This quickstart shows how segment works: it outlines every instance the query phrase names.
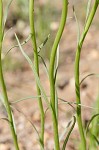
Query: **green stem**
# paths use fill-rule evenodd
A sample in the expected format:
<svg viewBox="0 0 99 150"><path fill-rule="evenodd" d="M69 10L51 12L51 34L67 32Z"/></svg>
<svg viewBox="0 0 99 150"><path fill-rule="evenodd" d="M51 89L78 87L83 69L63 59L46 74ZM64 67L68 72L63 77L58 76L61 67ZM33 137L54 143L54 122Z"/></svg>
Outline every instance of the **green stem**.
<svg viewBox="0 0 99 150"><path fill-rule="evenodd" d="M59 141L58 126L58 120L56 116L55 107L55 84L54 80L55 82L54 71L54 67L56 55L57 49L59 43L64 29L67 16L68 2L68 0L63 0L63 7L61 19L58 31L56 35L56 37L53 45L51 54L50 59L49 75L50 85L50 89L51 101L51 105L54 113L52 113L53 122L54 136L55 145L55 149L58 150L60 149Z"/></svg>
<svg viewBox="0 0 99 150"><path fill-rule="evenodd" d="M36 37L35 33L34 20L34 0L30 0L29 5L29 18L30 22L31 36L33 46L34 54L34 62L35 68L37 72L37 73L39 77L39 66L38 53L37 48ZM43 146L44 148L44 123L45 121L44 116L44 112L43 105L41 97L38 98L39 103L39 107L41 115L41 127L40 138L42 139L40 139ZM36 82L38 96L41 95L41 92Z"/></svg>
<svg viewBox="0 0 99 150"><path fill-rule="evenodd" d="M86 36L90 27L96 12L99 2L98 0L95 0L95 2L93 6L89 16L85 25L85 27L81 37L78 43L76 54L75 61L75 82L76 96L76 100L77 104L81 104L80 91L80 86L79 71L80 73L79 68L80 68L79 66L80 62L80 58L82 46ZM81 142L82 144L83 150L86 150L86 141L85 137L82 123L81 110L81 106L77 106L77 118L79 130L81 138Z"/></svg>
<svg viewBox="0 0 99 150"><path fill-rule="evenodd" d="M3 75L2 66L2 60L1 56L2 50L3 34L3 5L2 0L0 0L0 82L3 96L5 105L6 106L6 110L8 115L8 119L10 123L10 127L14 142L14 143L16 150L19 150L17 136L15 131L13 118L12 113L12 109L11 111L10 105L8 99L6 87Z"/></svg>

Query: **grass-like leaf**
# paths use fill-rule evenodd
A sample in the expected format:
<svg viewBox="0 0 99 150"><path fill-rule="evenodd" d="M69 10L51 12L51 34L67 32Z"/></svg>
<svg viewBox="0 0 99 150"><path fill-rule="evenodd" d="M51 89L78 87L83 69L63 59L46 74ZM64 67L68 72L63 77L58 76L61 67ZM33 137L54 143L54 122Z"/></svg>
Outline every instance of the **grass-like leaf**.
<svg viewBox="0 0 99 150"><path fill-rule="evenodd" d="M50 34L49 34L44 41L38 48L38 52L39 54L41 50L45 45L50 37Z"/></svg>
<svg viewBox="0 0 99 150"><path fill-rule="evenodd" d="M19 47L19 45L15 45L13 46L8 50L7 51L5 55L6 57L12 49ZM26 44L31 38L31 35L29 35L26 40L21 43L20 45L22 46Z"/></svg>
<svg viewBox="0 0 99 150"><path fill-rule="evenodd" d="M4 40L6 36L12 29L12 26L11 28L7 30L4 34L3 39Z"/></svg>
<svg viewBox="0 0 99 150"><path fill-rule="evenodd" d="M43 64L48 77L49 79L49 75L47 66L42 56L41 55L37 55L41 58Z"/></svg>
<svg viewBox="0 0 99 150"><path fill-rule="evenodd" d="M91 133L90 129L88 133L89 133L90 140L90 144L88 148L90 149L88 150L97 150L99 146L99 140L97 136L96 136L92 133Z"/></svg>
<svg viewBox="0 0 99 150"><path fill-rule="evenodd" d="M92 134L93 137L98 146L99 146L99 141L96 136Z"/></svg>
<svg viewBox="0 0 99 150"><path fill-rule="evenodd" d="M76 111L75 106L74 108L73 104L79 106L84 107L82 108L87 108L95 110L99 110L98 109L97 107L93 107L82 104L78 104L75 102L70 102L62 98L58 97L58 99L62 101L62 102L58 104L68 104L70 106Z"/></svg>
<svg viewBox="0 0 99 150"><path fill-rule="evenodd" d="M39 133L35 126L29 118L28 120L28 118L24 113L14 106L11 106L11 108L16 110L17 112L21 113L32 126L33 128L36 132L38 136L38 138L40 138L39 135Z"/></svg>
<svg viewBox="0 0 99 150"><path fill-rule="evenodd" d="M90 134L94 140L97 144L99 147L99 139L97 139L97 138L94 134L90 133ZM95 148L94 146L95 150L97 149Z"/></svg>
<svg viewBox="0 0 99 150"><path fill-rule="evenodd" d="M72 122L72 120L70 120L67 124L65 129L61 135L59 139L60 141L61 142L64 138L65 134L66 136L67 131L70 126Z"/></svg>
<svg viewBox="0 0 99 150"><path fill-rule="evenodd" d="M88 129L93 120L97 117L99 117L99 114L94 114L96 115L93 115L91 119L90 119L86 128L86 135L88 133Z"/></svg>
<svg viewBox="0 0 99 150"><path fill-rule="evenodd" d="M16 39L18 43L20 50L22 53L24 57L25 57L29 64L34 74L34 76L39 87L41 91L45 101L46 101L49 107L51 108L49 101L46 95L45 91L42 86L39 78L34 66L31 60L28 56L24 51L22 47L16 34L15 35Z"/></svg>
<svg viewBox="0 0 99 150"><path fill-rule="evenodd" d="M63 144L62 150L65 150L66 148L67 143L71 134L71 133L74 128L76 122L76 118L77 117L73 116L73 120L74 118L73 123L69 131Z"/></svg>
<svg viewBox="0 0 99 150"><path fill-rule="evenodd" d="M86 17L86 22L90 13L90 11L92 0L88 0L87 6Z"/></svg>
<svg viewBox="0 0 99 150"><path fill-rule="evenodd" d="M10 102L11 104L15 104L29 99L36 99L42 97L42 95L37 95L39 96L29 96L22 98L21 99Z"/></svg>
<svg viewBox="0 0 99 150"><path fill-rule="evenodd" d="M92 73L87 75L80 81L80 86L82 84L85 79L91 76L94 76L99 77L99 74Z"/></svg>
<svg viewBox="0 0 99 150"><path fill-rule="evenodd" d="M59 97L57 98L61 101L63 102L58 104L63 104L61 103L66 104L67 104L75 110L74 106L71 104L76 104L74 102L70 102L66 100Z"/></svg>
<svg viewBox="0 0 99 150"><path fill-rule="evenodd" d="M10 120L9 122L8 118L0 118L0 120L3 120L9 123L10 125Z"/></svg>

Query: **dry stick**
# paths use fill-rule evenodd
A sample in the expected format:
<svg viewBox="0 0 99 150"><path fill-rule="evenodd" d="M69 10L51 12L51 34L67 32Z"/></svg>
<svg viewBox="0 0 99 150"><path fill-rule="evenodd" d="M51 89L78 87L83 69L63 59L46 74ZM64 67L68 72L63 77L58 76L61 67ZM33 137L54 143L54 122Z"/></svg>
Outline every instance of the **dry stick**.
<svg viewBox="0 0 99 150"><path fill-rule="evenodd" d="M16 150L19 150L18 141L17 142L17 137L14 126L14 122L13 118L12 113L8 99L6 88L6 87L3 75L2 66L2 62L1 55L2 49L3 35L3 5L2 0L0 0L0 82L3 96L5 105L6 106L6 110L8 115L8 119L10 123L10 127L12 134L15 147Z"/></svg>
<svg viewBox="0 0 99 150"><path fill-rule="evenodd" d="M56 116L55 107L55 84L54 80L55 82L54 75L54 67L55 61L57 50L58 45L59 43L64 29L67 16L68 1L67 0L63 0L63 7L61 19L60 25L55 39L52 49L50 59L50 64L49 73L50 87L51 103L52 111L53 109L52 116L53 124L54 136L55 148L56 150L60 150L59 138L58 129L58 120Z"/></svg>
<svg viewBox="0 0 99 150"><path fill-rule="evenodd" d="M33 46L34 54L34 62L35 68L37 72L37 73L39 77L39 64L38 55L38 51L37 46L35 33L34 20L34 0L30 0L29 3L29 20L30 22L31 36ZM43 105L41 97L38 98L39 102L39 107L41 115L41 125L40 138L42 139L40 139L42 143L42 144L44 148L44 121L45 123L44 112ZM39 88L37 83L36 82L37 91L38 95L41 95L41 92Z"/></svg>
<svg viewBox="0 0 99 150"><path fill-rule="evenodd" d="M76 100L77 104L81 104L80 93L80 87L79 74L80 70L79 72L80 57L82 46L86 36L93 20L95 14L98 6L99 4L99 0L95 0L95 2L89 15L85 25L84 30L80 39L78 43L76 54L75 63L75 84L76 96ZM83 150L86 150L86 141L85 137L82 123L81 110L81 106L79 106L81 105L77 106L77 118L79 130L81 139L82 146Z"/></svg>

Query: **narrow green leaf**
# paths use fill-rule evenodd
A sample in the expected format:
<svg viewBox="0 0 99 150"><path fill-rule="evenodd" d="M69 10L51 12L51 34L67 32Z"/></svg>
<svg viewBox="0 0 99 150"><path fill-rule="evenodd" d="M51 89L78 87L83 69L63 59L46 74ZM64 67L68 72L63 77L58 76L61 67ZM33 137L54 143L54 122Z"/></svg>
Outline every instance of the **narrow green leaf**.
<svg viewBox="0 0 99 150"><path fill-rule="evenodd" d="M75 110L75 107L71 104L75 104L77 103L67 101L59 97L57 98L64 103L69 105L70 106Z"/></svg>
<svg viewBox="0 0 99 150"><path fill-rule="evenodd" d="M99 141L95 135L89 131L90 140L90 144L89 149L94 150L92 149L97 150L98 146L97 148L97 144L99 147Z"/></svg>
<svg viewBox="0 0 99 150"><path fill-rule="evenodd" d="M95 107L91 107L83 104L78 104L75 102L71 102L67 101L64 99L58 97L58 99L62 101L62 102L58 104L60 104L64 103L62 104L68 104L70 106L76 111L75 106L74 108L73 104L76 105L80 106L84 108L89 108L90 109L97 110L99 109Z"/></svg>
<svg viewBox="0 0 99 150"><path fill-rule="evenodd" d="M70 120L67 124L65 129L61 135L59 141L60 139L60 142L63 140L65 135L66 135L67 131L70 126L72 122L72 120Z"/></svg>
<svg viewBox="0 0 99 150"><path fill-rule="evenodd" d="M74 120L72 125L69 131L63 144L62 150L65 150L66 148L67 143L71 134L71 133L74 128L76 121L76 117L74 115L73 118Z"/></svg>
<svg viewBox="0 0 99 150"><path fill-rule="evenodd" d="M12 101L11 104L15 104L29 99L37 99L43 96L41 95L37 95L39 96L30 96L22 98L18 100Z"/></svg>
<svg viewBox="0 0 99 150"><path fill-rule="evenodd" d="M18 43L20 50L22 53L24 57L25 57L29 64L34 74L34 76L39 87L41 91L45 101L46 101L49 107L51 108L49 101L46 95L45 91L42 86L39 78L34 66L31 60L28 56L24 51L22 47L16 34L15 35L16 39Z"/></svg>
<svg viewBox="0 0 99 150"><path fill-rule="evenodd" d="M38 99L39 97L43 97L43 95L38 95L40 96L28 96L14 101L10 102L12 105L26 100L31 99ZM74 106L71 104L75 104L77 103L67 101L62 99L62 98L57 97L59 100L64 101L62 102L68 104L75 110ZM46 97L50 98L50 96L48 96ZM61 104L60 102L59 104ZM93 108L92 106L91 108ZM84 106L83 105L83 107L84 107ZM87 106L86 105L86 107L87 107ZM94 107L94 109L95 109L95 108Z"/></svg>
<svg viewBox="0 0 99 150"><path fill-rule="evenodd" d="M38 52L39 54L41 50L45 45L50 37L50 34L49 34L42 44L38 47Z"/></svg>
<svg viewBox="0 0 99 150"><path fill-rule="evenodd" d="M88 0L87 6L86 17L86 22L89 16L90 12L90 11L92 0Z"/></svg>
<svg viewBox="0 0 99 150"><path fill-rule="evenodd" d="M96 136L92 134L93 137L98 146L99 146L99 141Z"/></svg>
<svg viewBox="0 0 99 150"><path fill-rule="evenodd" d="M80 86L82 84L85 79L91 76L94 76L99 77L99 74L92 73L90 74L89 74L83 78L80 82Z"/></svg>
<svg viewBox="0 0 99 150"><path fill-rule="evenodd" d="M35 126L29 118L28 120L28 117L21 111L17 108L13 106L10 107L13 109L14 109L23 115L26 119L32 126L34 130L35 130L38 136L38 138L40 138L39 133Z"/></svg>
<svg viewBox="0 0 99 150"><path fill-rule="evenodd" d="M38 55L41 59L43 64L48 77L49 79L49 75L47 66L42 56Z"/></svg>
<svg viewBox="0 0 99 150"><path fill-rule="evenodd" d="M86 106L88 105L74 103L75 104L84 108L89 108L90 109L97 110L97 108L96 107Z"/></svg>
<svg viewBox="0 0 99 150"><path fill-rule="evenodd" d="M47 107L45 111L44 116L46 116L46 114L49 109L49 107Z"/></svg>
<svg viewBox="0 0 99 150"><path fill-rule="evenodd" d="M99 117L99 114L94 114L96 115L93 115L91 119L90 119L86 128L86 135L88 132L89 127L93 120L97 117Z"/></svg>
<svg viewBox="0 0 99 150"><path fill-rule="evenodd" d="M9 32L10 31L12 30L12 26L11 28L7 30L4 34L3 40L4 40L6 36Z"/></svg>
<svg viewBox="0 0 99 150"><path fill-rule="evenodd" d="M15 45L13 46L8 50L7 51L5 55L5 58L11 50L15 48L19 47L19 45ZM25 45L31 38L31 35L29 35L26 40L21 43L21 46Z"/></svg>
<svg viewBox="0 0 99 150"><path fill-rule="evenodd" d="M8 122L9 123L11 122L7 119L9 118L0 118L0 120L3 120Z"/></svg>

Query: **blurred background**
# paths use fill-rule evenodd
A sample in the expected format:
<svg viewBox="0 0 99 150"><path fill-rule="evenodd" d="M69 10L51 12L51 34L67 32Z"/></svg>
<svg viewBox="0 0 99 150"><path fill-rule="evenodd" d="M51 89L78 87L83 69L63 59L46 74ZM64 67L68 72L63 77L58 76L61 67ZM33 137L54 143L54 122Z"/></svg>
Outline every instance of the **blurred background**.
<svg viewBox="0 0 99 150"><path fill-rule="evenodd" d="M6 82L9 99L9 101L17 100L24 97L36 95L36 89L34 77L32 72L27 62L22 55L18 48L13 49L6 55L7 51L12 47L17 44L14 34L15 32L20 39L20 43L26 40L30 33L29 23L28 8L29 0L13 0L8 13L8 19L7 19L5 32L7 33L4 40L2 57L3 61L3 65L5 81ZM58 95L62 98L71 102L75 102L74 74L74 65L75 55L77 43L77 26L73 12L72 8L74 5L75 10L80 26L81 33L83 30L86 13L87 4L87 0L69 0L69 4L67 21L63 35L59 45L60 53L59 66L57 80ZM37 44L39 47L49 34L51 35L46 44L42 49L40 53L45 62L48 68L49 62L50 54L53 42L58 28L61 15L62 5L62 0L56 0L52 1L48 0L35 0L35 23L37 42ZM19 141L20 146L20 150L39 150L39 145L37 140L37 136L31 125L23 114L29 119L36 125L38 130L40 126L40 115L36 99L31 99L18 103L13 106L20 111L14 110L15 119ZM80 76L81 80L85 75L92 73L99 73L99 19L98 15L99 11L98 9L92 25L87 36L82 50L80 68ZM86 106L92 107L95 102L98 95L98 79L95 77L90 77L81 85L81 94L82 104ZM5 121L1 121L0 126L0 150L14 150L13 144L8 125ZM67 105L61 104L59 107L59 130L60 134L62 133L67 124L71 119L74 113L75 113L73 109ZM46 115L45 134L45 148L48 150L53 150L53 136L51 120L51 116L49 110ZM78 127L76 125L68 143L68 150L77 150L79 141ZM40 63L40 73L41 81L48 95L49 95L49 83L44 66L41 59L39 59ZM31 42L30 40L22 47L33 61L33 51ZM93 110L86 107L82 107L84 123L86 123L91 116ZM7 114L1 102L0 107L0 114L2 118ZM5 11L8 0L3 0ZM47 107L44 102L45 109Z"/></svg>

